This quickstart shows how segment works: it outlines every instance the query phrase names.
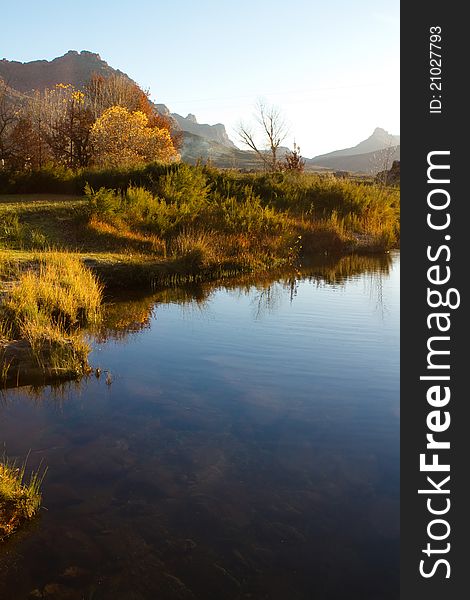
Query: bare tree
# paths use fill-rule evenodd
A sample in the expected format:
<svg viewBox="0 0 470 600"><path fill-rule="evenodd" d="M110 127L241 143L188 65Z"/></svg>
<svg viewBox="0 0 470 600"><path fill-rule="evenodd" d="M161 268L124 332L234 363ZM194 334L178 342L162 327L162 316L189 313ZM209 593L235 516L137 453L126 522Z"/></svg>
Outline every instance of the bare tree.
<svg viewBox="0 0 470 600"><path fill-rule="evenodd" d="M131 111L142 110L144 101L147 99L147 94L136 84L122 75L112 75L106 78L97 74L93 74L89 82L87 83L85 91L95 120L101 116L105 111L113 106L121 106Z"/></svg>
<svg viewBox="0 0 470 600"><path fill-rule="evenodd" d="M237 132L242 143L246 145L258 155L267 170L274 171L278 169L278 149L281 143L286 137L288 133L288 127L281 112L277 107L267 105L262 99L257 102L254 118L258 125L259 133L263 141L263 145L257 144L258 133L252 125L241 122L238 127Z"/></svg>
<svg viewBox="0 0 470 600"><path fill-rule="evenodd" d="M61 163L71 168L86 166L90 157L89 140L90 129L93 122L91 110L83 93L75 88L70 84L57 84L54 88L36 92L30 98L24 109L22 127L25 132L29 130L31 139L37 142L31 150L31 157L29 162L36 167L40 168L51 161L57 164Z"/></svg>
<svg viewBox="0 0 470 600"><path fill-rule="evenodd" d="M13 92L6 82L0 78L0 159L2 166L5 160L10 159L12 154L11 139L11 133L13 128L18 120L19 103L17 99L14 97Z"/></svg>

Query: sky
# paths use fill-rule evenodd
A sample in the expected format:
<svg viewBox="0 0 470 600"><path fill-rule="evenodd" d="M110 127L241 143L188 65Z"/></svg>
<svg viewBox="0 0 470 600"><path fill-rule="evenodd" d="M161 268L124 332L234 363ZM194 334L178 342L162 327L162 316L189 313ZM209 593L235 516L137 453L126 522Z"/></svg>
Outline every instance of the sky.
<svg viewBox="0 0 470 600"><path fill-rule="evenodd" d="M224 123L230 138L240 146L236 132L239 121L251 121L256 102L261 98L280 109L290 128L284 145L292 146L294 138L304 156L309 157L354 145L369 136L377 126L399 135L399 0L239 0L232 2L221 0L85 0L77 1L28 0L20 3L7 3L2 8L2 35L0 39L0 58L24 62L41 59L50 60L70 50L97 52L111 66L125 72L151 94L153 100L184 116L193 112L200 123Z"/></svg>

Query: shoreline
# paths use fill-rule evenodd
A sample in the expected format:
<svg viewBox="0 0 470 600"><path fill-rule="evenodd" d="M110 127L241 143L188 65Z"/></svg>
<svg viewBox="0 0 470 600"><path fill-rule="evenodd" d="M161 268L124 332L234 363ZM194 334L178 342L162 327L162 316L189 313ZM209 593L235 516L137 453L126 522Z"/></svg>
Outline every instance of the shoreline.
<svg viewBox="0 0 470 600"><path fill-rule="evenodd" d="M299 269L308 270L313 269L317 266L325 267L325 260L334 267L342 261L355 258L363 258L386 257L391 251L374 251L361 245L361 251L337 252L328 252L307 256L296 264L286 263L267 268L226 271L222 273L216 270L203 270L183 273L169 270L167 266L149 260L147 264L137 263L140 267L136 276L136 262L100 261L87 255L75 254L81 261L98 279L103 286L104 298L103 305L106 305L106 296L111 296L115 293L129 292L138 294L155 293L187 286L207 284L216 287L223 284L236 284L237 280L273 280L282 274L300 273ZM0 382L4 389L32 385L45 385L76 380L93 372L92 366L85 365L82 372L78 372L73 368L59 371L46 364L38 366L31 352L31 348L25 339L0 340L0 364L8 366L6 375L3 368L3 381ZM37 269L38 259L29 259L23 256L19 268L21 273L33 268ZM10 288L14 281L0 281L0 299L6 288Z"/></svg>

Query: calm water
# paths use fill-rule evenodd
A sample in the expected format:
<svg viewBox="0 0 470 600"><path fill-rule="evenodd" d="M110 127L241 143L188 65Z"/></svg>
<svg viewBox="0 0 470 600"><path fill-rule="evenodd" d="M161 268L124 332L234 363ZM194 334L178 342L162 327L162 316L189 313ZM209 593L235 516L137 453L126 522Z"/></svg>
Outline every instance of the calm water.
<svg viewBox="0 0 470 600"><path fill-rule="evenodd" d="M375 259L346 258L267 281L249 281L213 288L209 286L157 293L150 297L116 299L108 311L107 326L94 338L91 363L105 372L64 388L24 389L6 392L0 405L0 443L5 443L8 454L22 458L31 450L29 465L48 464L41 518L0 548L0 599L9 600L28 598L94 599L306 600L339 599L385 600L398 598L399 506L399 254ZM113 382L106 384L106 370Z"/></svg>

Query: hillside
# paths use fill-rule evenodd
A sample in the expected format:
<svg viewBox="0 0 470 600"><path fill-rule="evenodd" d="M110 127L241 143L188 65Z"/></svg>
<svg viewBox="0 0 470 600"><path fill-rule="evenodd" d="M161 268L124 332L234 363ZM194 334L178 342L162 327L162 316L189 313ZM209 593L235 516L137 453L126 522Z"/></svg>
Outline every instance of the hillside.
<svg viewBox="0 0 470 600"><path fill-rule="evenodd" d="M311 159L313 161L323 163L331 159L339 157L351 156L368 154L380 150L397 146L400 144L400 137L390 134L382 128L377 127L370 136L353 147L338 150L325 154L317 156Z"/></svg>
<svg viewBox="0 0 470 600"><path fill-rule="evenodd" d="M189 164L195 164L199 161L210 161L216 166L223 168L233 168L247 170L254 170L259 169L260 165L259 160L254 152L241 150L234 146L228 147L215 141L185 131L183 146L181 150L182 159Z"/></svg>
<svg viewBox="0 0 470 600"><path fill-rule="evenodd" d="M324 156L306 160L306 167L311 170L315 170L318 168L347 171L355 173L375 174L380 171L390 168L394 160L400 160L400 144L396 146L385 148L362 154L353 154L345 155L333 153Z"/></svg>

